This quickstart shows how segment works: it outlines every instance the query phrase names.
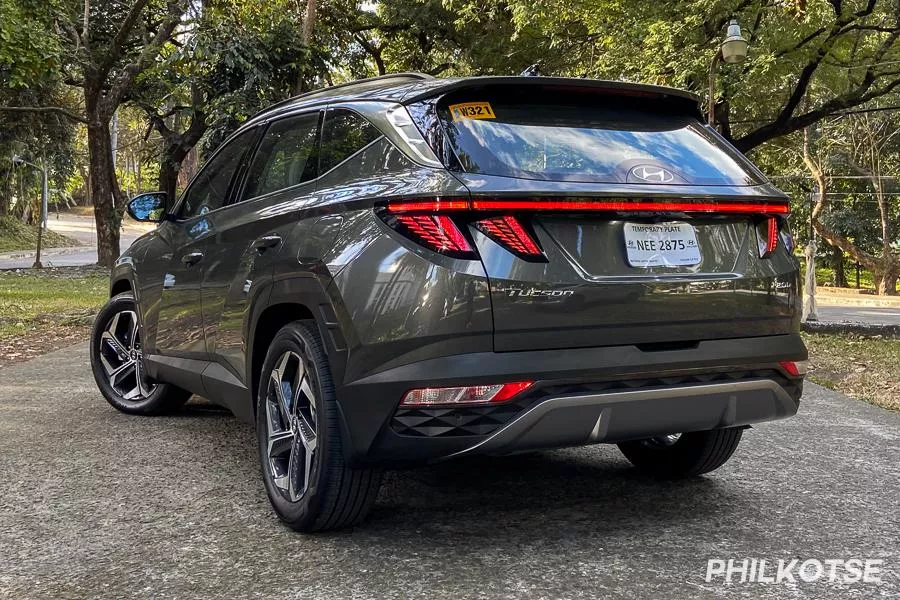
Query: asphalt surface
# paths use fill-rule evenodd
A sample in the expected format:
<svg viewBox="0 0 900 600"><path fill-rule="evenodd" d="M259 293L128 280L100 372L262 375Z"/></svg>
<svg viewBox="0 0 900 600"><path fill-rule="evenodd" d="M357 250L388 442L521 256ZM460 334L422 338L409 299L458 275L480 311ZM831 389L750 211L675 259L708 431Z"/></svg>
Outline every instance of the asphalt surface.
<svg viewBox="0 0 900 600"><path fill-rule="evenodd" d="M182 415L163 418L128 417L109 408L93 386L84 344L0 370L0 597L9 598L655 598L900 598L900 416L810 384L797 418L751 428L731 462L707 477L676 483L659 482L636 475L613 446L597 446L511 457L471 459L391 474L368 523L351 531L315 536L296 535L279 524L268 505L258 471L252 430L226 413L202 403L190 403ZM782 583L778 584L704 582L708 559L883 559L881 584Z"/></svg>
<svg viewBox="0 0 900 600"><path fill-rule="evenodd" d="M822 322L835 323L843 322L862 323L873 325L900 325L900 308L853 307L849 306L824 306L820 304L817 308L818 319Z"/></svg>

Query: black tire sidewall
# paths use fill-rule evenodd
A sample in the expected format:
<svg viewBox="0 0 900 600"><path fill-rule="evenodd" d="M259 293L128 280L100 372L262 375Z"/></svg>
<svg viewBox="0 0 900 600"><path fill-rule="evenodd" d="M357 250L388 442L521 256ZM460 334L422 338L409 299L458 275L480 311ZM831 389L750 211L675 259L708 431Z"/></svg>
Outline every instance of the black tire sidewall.
<svg viewBox="0 0 900 600"><path fill-rule="evenodd" d="M655 446L640 440L620 443L619 448L629 461L641 470L662 478L677 478L701 475L716 469L729 459L737 447L742 437L742 428L722 429L684 433L672 446Z"/></svg>
<svg viewBox="0 0 900 600"><path fill-rule="evenodd" d="M343 464L335 464L335 450L339 453L340 441L330 439L332 428L328 426L330 419L334 419L335 401L327 359L312 325L298 321L287 325L278 332L270 345L261 371L256 406L256 421L259 457L263 480L272 505L280 519L296 530L310 530L320 516L328 494L329 475L332 470L343 468ZM298 501L292 502L283 496L280 490L275 486L268 462L268 429L266 407L269 380L276 361L287 351L296 352L305 362L310 378L311 385L317 395L316 422L317 449L313 461L308 489Z"/></svg>

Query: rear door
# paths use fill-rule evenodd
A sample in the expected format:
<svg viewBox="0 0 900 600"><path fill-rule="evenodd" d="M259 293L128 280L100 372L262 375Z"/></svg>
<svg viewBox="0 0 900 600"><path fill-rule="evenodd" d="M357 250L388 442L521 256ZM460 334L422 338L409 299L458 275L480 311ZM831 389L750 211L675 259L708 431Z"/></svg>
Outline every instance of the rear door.
<svg viewBox="0 0 900 600"><path fill-rule="evenodd" d="M452 93L434 105L444 136L431 136L435 148L470 191L474 212L469 229L490 280L497 351L636 344L652 351L689 346L700 340L786 333L795 325L797 296L796 263L785 246L787 201L751 164L682 106L665 103L664 99L533 88L526 90L486 87Z"/></svg>
<svg viewBox="0 0 900 600"><path fill-rule="evenodd" d="M271 281L274 259L285 245L287 234L295 225L301 208L314 198L320 111L275 120L268 125L248 166L235 203L212 216L215 234L208 247L203 282L203 300L207 342L211 353L239 379L244 379L246 345L243 335L251 300Z"/></svg>

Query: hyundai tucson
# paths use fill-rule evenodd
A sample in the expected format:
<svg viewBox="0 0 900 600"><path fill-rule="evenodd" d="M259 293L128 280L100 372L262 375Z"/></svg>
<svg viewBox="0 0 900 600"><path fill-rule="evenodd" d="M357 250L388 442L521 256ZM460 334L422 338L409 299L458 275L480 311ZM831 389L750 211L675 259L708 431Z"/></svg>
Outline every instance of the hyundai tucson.
<svg viewBox="0 0 900 600"><path fill-rule="evenodd" d="M790 202L746 158L704 122L695 96L675 89L626 83L546 77L437 78L403 73L326 88L283 102L250 119L217 149L177 201L159 193L141 194L127 205L132 218L159 223L118 258L111 272L111 298L96 319L90 348L93 374L108 403L127 414L152 415L173 411L195 393L224 406L256 428L262 479L276 515L297 531L321 531L360 523L376 498L384 469L477 455L492 455L600 443L615 443L633 466L659 477L688 477L710 472L729 460L747 426L796 414L808 355L799 334L799 277L788 220Z"/></svg>

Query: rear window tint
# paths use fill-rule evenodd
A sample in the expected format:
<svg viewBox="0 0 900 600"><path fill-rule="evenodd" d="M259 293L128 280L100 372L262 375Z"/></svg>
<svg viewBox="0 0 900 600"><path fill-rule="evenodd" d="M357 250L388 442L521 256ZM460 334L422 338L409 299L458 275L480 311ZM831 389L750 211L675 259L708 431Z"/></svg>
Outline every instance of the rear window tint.
<svg viewBox="0 0 900 600"><path fill-rule="evenodd" d="M531 179L605 183L657 183L703 185L746 185L760 183L758 175L741 154L719 139L692 116L675 113L662 102L645 99L521 90L517 94L488 90L459 93L443 98L437 105L437 113L444 130L446 142L458 162L455 166L466 172Z"/></svg>

